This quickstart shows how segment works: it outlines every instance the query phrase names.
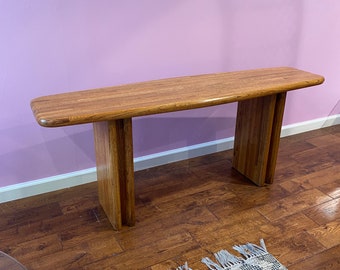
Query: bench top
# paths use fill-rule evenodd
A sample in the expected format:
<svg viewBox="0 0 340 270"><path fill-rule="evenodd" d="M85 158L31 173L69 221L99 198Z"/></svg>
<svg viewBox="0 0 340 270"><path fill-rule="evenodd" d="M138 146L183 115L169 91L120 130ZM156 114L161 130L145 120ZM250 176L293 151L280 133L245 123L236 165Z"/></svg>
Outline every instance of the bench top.
<svg viewBox="0 0 340 270"><path fill-rule="evenodd" d="M198 108L234 102L288 91L320 84L325 80L322 76L288 67L261 69L181 77L157 80L96 89L64 93L36 98L31 101L31 107L36 119L41 126L54 127L88 123L128 118L139 116L169 112Z"/></svg>

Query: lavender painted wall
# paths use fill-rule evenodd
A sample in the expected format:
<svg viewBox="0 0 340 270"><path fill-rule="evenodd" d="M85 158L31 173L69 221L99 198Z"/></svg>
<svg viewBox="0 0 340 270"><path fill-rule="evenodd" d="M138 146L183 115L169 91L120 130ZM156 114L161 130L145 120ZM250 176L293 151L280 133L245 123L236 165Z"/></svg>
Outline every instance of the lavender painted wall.
<svg viewBox="0 0 340 270"><path fill-rule="evenodd" d="M92 127L88 125L51 129L39 127L33 118L29 105L31 99L38 96L61 92L107 86L168 77L276 66L292 66L322 74L326 77L325 85L290 93L287 102L284 124L290 124L338 113L340 77L338 73L340 64L340 19L340 1L332 0L242 0L162 0L120 0L0 0L0 187L87 168L95 166ZM236 103L229 105L134 119L134 134L135 156L141 156L162 151L232 136L234 128Z"/></svg>

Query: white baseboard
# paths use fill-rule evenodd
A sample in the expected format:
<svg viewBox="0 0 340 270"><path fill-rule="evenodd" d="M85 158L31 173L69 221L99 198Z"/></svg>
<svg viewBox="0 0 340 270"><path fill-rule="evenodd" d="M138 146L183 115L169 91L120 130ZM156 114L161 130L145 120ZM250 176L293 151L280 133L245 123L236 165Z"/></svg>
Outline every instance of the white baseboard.
<svg viewBox="0 0 340 270"><path fill-rule="evenodd" d="M289 125L283 126L281 132L281 137L284 137L301 133L318 129L336 125L340 124L340 114L335 114L337 115L327 116L329 117L320 118L308 121L306 121Z"/></svg>
<svg viewBox="0 0 340 270"><path fill-rule="evenodd" d="M58 190L63 189L96 181L96 167L87 169L73 172L44 178L40 179L17 184L6 186L0 188L0 203L19 199L41 194Z"/></svg>
<svg viewBox="0 0 340 270"><path fill-rule="evenodd" d="M79 185L96 181L96 167L59 175L8 186L0 188L0 203L19 199L54 191ZM214 153L226 150L233 149L234 137L228 138L176 149L135 158L134 161L135 171L137 171L187 159ZM282 137L288 136L334 125L340 124L340 114L285 126L282 127L281 136Z"/></svg>

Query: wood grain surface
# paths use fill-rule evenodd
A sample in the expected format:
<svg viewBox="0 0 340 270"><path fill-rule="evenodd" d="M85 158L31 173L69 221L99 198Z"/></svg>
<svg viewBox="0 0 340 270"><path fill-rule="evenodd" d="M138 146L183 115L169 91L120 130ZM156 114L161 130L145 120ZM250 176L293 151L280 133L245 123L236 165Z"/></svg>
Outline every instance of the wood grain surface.
<svg viewBox="0 0 340 270"><path fill-rule="evenodd" d="M52 127L88 123L118 119L183 110L205 107L270 95L320 84L324 81L323 77L318 75L288 67L259 69L244 71L210 74L164 79L124 85L58 94L36 98L31 101L31 107L36 119L41 126Z"/></svg>
<svg viewBox="0 0 340 270"><path fill-rule="evenodd" d="M94 135L96 154L97 174L99 198L101 204L114 229L119 230L123 224L133 226L135 222L134 203L135 205L134 184L134 171L133 156L132 123L131 119L116 120L112 121L94 123Z"/></svg>

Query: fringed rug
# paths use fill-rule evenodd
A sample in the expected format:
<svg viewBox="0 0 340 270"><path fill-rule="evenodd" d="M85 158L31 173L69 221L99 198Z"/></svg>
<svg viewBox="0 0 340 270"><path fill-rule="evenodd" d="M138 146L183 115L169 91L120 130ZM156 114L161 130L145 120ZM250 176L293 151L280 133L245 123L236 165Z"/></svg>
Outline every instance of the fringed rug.
<svg viewBox="0 0 340 270"><path fill-rule="evenodd" d="M211 270L287 270L287 268L280 263L276 258L267 251L263 238L260 241L260 246L250 243L243 245L234 246L233 249L239 252L243 257L237 257L225 250L222 250L214 254L216 262L207 257L202 259L202 263L203 263ZM177 270L193 270L186 264L177 268Z"/></svg>

